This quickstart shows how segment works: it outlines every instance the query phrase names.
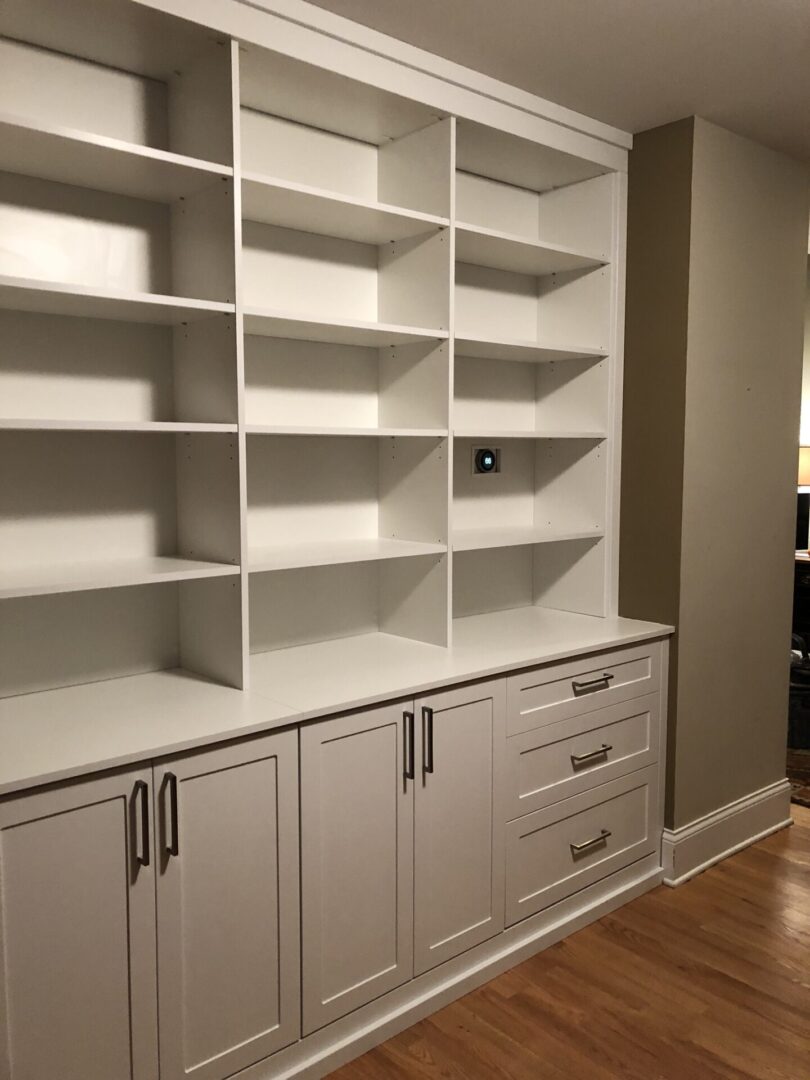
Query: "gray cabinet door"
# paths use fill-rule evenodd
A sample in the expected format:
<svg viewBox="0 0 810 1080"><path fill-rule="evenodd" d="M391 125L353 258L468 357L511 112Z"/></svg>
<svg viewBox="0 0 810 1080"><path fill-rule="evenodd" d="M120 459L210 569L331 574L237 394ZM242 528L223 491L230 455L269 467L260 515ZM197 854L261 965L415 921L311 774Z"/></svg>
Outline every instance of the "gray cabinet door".
<svg viewBox="0 0 810 1080"><path fill-rule="evenodd" d="M493 680L416 700L418 739L415 802L414 960L417 975L500 932L504 926L504 819L502 803L505 739L505 681Z"/></svg>
<svg viewBox="0 0 810 1080"><path fill-rule="evenodd" d="M284 732L160 761L154 766L158 853L157 910L161 1080L221 1080L296 1040L299 1035L299 941L297 732Z"/></svg>
<svg viewBox="0 0 810 1080"><path fill-rule="evenodd" d="M132 770L0 800L0 1079L16 1080L155 1080L158 1074L155 967L154 848L151 823L151 770Z"/></svg>
<svg viewBox="0 0 810 1080"><path fill-rule="evenodd" d="M301 754L303 1027L305 1035L396 987L412 977L413 925L412 921L413 781L405 776L412 754L410 704L377 708L312 724L301 729Z"/></svg>

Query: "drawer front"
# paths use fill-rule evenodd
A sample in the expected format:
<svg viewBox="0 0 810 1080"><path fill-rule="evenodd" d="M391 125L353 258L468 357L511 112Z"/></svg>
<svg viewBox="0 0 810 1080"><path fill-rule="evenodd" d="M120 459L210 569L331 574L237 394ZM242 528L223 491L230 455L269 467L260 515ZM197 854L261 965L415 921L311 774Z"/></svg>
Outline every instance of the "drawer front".
<svg viewBox="0 0 810 1080"><path fill-rule="evenodd" d="M530 813L652 764L658 760L660 741L660 699L658 694L651 694L530 731L507 739L506 780L508 820Z"/></svg>
<svg viewBox="0 0 810 1080"><path fill-rule="evenodd" d="M512 925L656 850L659 842L660 826L658 819L658 766L653 766L507 824L506 925Z"/></svg>
<svg viewBox="0 0 810 1080"><path fill-rule="evenodd" d="M618 702L656 692L660 684L661 647L658 641L535 669L512 676L507 681L507 734L511 736Z"/></svg>

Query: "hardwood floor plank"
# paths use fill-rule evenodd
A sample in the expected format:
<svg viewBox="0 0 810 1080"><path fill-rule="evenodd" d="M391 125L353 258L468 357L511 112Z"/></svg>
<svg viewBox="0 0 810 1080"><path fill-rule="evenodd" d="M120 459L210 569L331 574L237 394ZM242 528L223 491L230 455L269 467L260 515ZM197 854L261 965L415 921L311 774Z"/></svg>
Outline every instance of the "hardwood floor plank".
<svg viewBox="0 0 810 1080"><path fill-rule="evenodd" d="M498 977L332 1074L331 1080L803 1080L810 1075L810 809L793 807L795 824L725 861L677 889L659 888Z"/></svg>

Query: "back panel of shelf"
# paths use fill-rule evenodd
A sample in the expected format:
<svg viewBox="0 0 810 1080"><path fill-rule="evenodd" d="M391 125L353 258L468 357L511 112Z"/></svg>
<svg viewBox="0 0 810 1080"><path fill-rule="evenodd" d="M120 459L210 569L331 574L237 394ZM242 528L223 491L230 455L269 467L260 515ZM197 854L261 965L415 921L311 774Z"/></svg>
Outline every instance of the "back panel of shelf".
<svg viewBox="0 0 810 1080"><path fill-rule="evenodd" d="M131 422L200 422L235 424L237 420L237 398L235 318L228 316L212 316L199 322L172 327L119 321L0 310L0 336L5 344L0 362L0 420L10 418Z"/></svg>
<svg viewBox="0 0 810 1080"><path fill-rule="evenodd" d="M453 615L455 619L496 611L535 606L598 616L606 616L605 569L606 542L598 537L539 544L456 552L453 559Z"/></svg>

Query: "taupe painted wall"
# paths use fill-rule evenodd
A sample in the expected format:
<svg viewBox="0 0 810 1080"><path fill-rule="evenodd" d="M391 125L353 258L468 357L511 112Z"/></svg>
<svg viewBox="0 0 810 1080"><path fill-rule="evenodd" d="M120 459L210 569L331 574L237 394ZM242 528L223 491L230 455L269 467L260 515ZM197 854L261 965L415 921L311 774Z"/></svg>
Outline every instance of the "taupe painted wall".
<svg viewBox="0 0 810 1080"><path fill-rule="evenodd" d="M806 291L804 351L801 414L800 439L801 445L810 446L810 255L808 255L807 268L807 280Z"/></svg>
<svg viewBox="0 0 810 1080"><path fill-rule="evenodd" d="M671 691L667 826L675 829L784 776L796 462L799 422L805 292L808 180L805 168L783 156L696 118L641 134L631 157L620 605L622 614L666 620L678 626Z"/></svg>

